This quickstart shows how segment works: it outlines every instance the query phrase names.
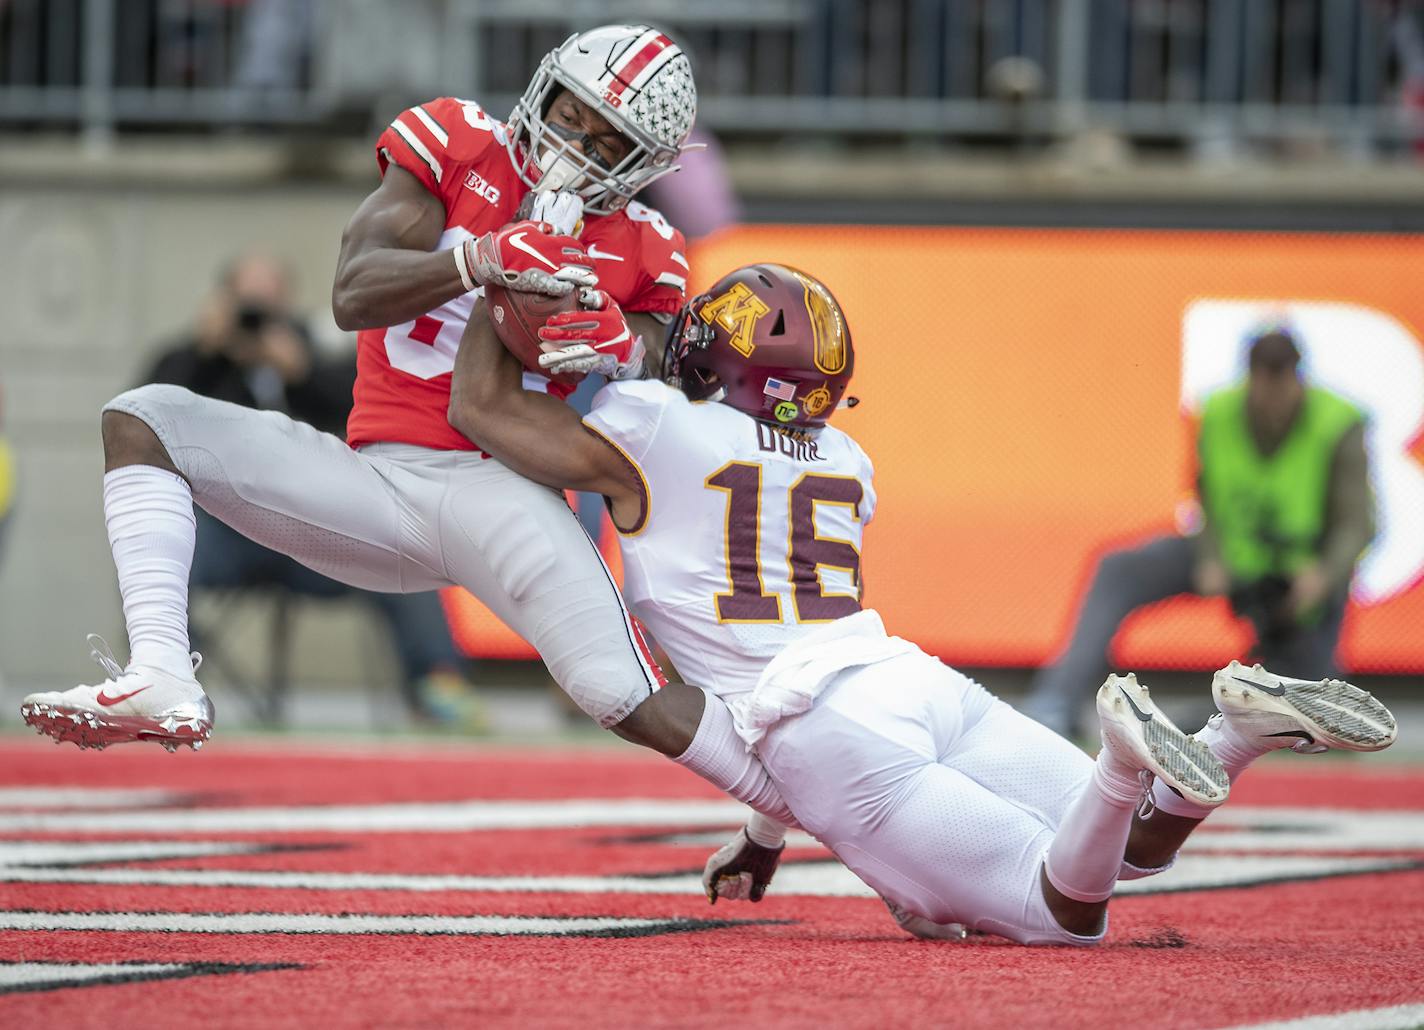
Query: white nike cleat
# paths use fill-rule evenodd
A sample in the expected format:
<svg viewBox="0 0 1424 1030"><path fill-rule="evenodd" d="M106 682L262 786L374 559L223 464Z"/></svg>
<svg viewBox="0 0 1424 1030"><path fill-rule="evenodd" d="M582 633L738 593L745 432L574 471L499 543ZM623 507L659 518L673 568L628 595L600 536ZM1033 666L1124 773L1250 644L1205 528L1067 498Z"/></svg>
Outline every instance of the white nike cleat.
<svg viewBox="0 0 1424 1030"><path fill-rule="evenodd" d="M1185 799L1207 807L1214 807L1227 799L1230 786L1226 771L1205 745L1180 730L1157 708L1145 686L1140 685L1133 673L1125 676L1109 675L1097 694L1097 709L1101 722L1103 744L1119 759L1153 775Z"/></svg>
<svg viewBox="0 0 1424 1030"><path fill-rule="evenodd" d="M1236 733L1246 739L1279 738L1281 747L1289 747L1300 753L1316 753L1332 749L1373 752L1389 747L1397 737L1397 722L1389 710L1372 695L1343 680L1300 680L1274 675L1258 664L1248 668L1235 660L1213 676L1213 696L1221 715Z"/></svg>
<svg viewBox="0 0 1424 1030"><path fill-rule="evenodd" d="M58 742L71 741L80 747L102 749L110 744L154 740L171 753L184 743L197 751L211 734L215 709L192 673L185 677L147 666L120 667L103 639L90 634L91 654L110 676L99 685L82 685L63 692L54 691L31 694L23 700L20 711L26 723ZM202 660L195 651L192 656L194 673Z"/></svg>

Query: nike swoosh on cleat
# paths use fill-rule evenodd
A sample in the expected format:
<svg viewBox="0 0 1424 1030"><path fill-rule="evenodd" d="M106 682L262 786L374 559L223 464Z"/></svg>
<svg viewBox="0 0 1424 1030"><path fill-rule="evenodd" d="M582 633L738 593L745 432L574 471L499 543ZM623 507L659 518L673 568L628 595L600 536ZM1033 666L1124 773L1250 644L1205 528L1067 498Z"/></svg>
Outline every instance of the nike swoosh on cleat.
<svg viewBox="0 0 1424 1030"><path fill-rule="evenodd" d="M1314 737L1309 733L1302 730L1296 731L1284 731L1268 734L1263 734L1263 736L1276 738L1283 737L1298 737L1310 743L1314 743Z"/></svg>
<svg viewBox="0 0 1424 1030"><path fill-rule="evenodd" d="M1285 687L1274 687L1255 681L1232 675L1232 678L1241 683L1254 687L1274 696L1285 696Z"/></svg>
<svg viewBox="0 0 1424 1030"><path fill-rule="evenodd" d="M1149 722L1153 719L1150 714L1145 714L1136 706L1131 697L1121 686L1119 689L1136 716L1140 721Z"/></svg>
<svg viewBox="0 0 1424 1030"><path fill-rule="evenodd" d="M133 697L137 694L149 689L149 686L144 686L128 693L114 697L108 697L104 692L100 691L96 697L97 702L103 706L111 706Z"/></svg>

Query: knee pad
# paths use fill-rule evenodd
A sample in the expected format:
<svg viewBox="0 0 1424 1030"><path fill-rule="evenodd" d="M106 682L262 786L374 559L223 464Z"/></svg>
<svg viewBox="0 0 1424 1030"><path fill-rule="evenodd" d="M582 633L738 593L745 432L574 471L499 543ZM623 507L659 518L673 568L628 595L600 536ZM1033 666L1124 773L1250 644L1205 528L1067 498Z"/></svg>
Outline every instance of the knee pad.
<svg viewBox="0 0 1424 1030"><path fill-rule="evenodd" d="M172 413L190 402L197 396L185 388L169 384L148 384L121 393L102 407L102 412L116 411L138 419L148 425L171 455L174 450L171 431Z"/></svg>

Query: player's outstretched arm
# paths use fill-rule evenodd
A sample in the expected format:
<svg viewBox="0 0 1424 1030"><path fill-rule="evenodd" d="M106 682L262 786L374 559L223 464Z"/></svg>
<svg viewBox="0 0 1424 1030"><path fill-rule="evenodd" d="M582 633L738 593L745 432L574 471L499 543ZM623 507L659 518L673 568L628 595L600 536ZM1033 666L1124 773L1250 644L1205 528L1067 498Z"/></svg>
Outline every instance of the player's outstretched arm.
<svg viewBox="0 0 1424 1030"><path fill-rule="evenodd" d="M524 390L522 366L497 338L479 302L459 345L452 383L448 417L452 426L517 473L550 487L599 493L611 499L614 524L627 528L638 523L644 502L640 478L617 451L585 428L578 414L564 402L546 394Z"/></svg>
<svg viewBox="0 0 1424 1030"><path fill-rule="evenodd" d="M433 252L445 227L446 213L443 204L412 174L393 164L387 169L380 186L368 196L356 210L343 234L332 294L333 313L339 328L348 331L384 327L412 320L467 291L449 251Z"/></svg>

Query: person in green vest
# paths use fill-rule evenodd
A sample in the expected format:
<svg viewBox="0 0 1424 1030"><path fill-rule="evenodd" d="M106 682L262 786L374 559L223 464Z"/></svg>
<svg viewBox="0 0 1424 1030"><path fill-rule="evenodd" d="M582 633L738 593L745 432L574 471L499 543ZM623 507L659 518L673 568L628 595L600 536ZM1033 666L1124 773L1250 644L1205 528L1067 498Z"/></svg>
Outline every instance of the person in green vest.
<svg viewBox="0 0 1424 1030"><path fill-rule="evenodd" d="M1298 337L1288 325L1274 324L1256 330L1246 341L1247 376L1242 382L1214 393L1204 402L1197 442L1202 529L1193 536L1164 535L1135 548L1108 553L1100 562L1082 607L1068 648L1056 663L1038 672L1022 707L1026 713L1066 736L1078 731L1077 711L1107 675L1109 646L1122 621L1139 607L1177 595L1228 596L1235 614L1250 621L1256 634L1255 657L1279 675L1315 679L1336 674L1335 654L1355 563L1374 536L1374 510L1364 438L1365 419L1358 407L1304 379Z"/></svg>

